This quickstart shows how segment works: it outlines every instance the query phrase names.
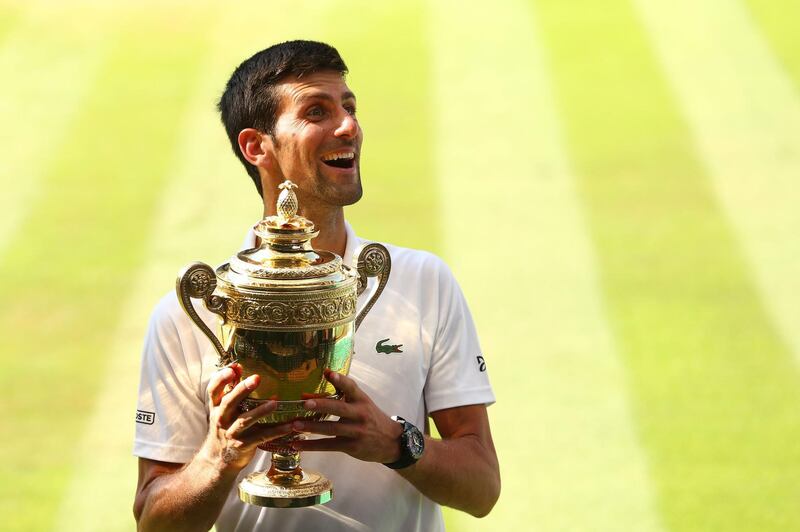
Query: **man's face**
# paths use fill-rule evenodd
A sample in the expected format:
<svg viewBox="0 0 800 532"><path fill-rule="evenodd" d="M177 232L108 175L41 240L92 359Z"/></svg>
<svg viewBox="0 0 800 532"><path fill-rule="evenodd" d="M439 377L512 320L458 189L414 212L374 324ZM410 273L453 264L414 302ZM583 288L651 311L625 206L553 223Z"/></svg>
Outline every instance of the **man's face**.
<svg viewBox="0 0 800 532"><path fill-rule="evenodd" d="M341 74L333 71L326 71L299 78L289 78L278 86L279 108L273 136L274 173L280 179L290 179L299 186L298 193L305 202L312 201L335 206L349 205L358 201L362 194L359 163L362 140L362 131L355 116L356 106L355 96L347 86Z"/></svg>

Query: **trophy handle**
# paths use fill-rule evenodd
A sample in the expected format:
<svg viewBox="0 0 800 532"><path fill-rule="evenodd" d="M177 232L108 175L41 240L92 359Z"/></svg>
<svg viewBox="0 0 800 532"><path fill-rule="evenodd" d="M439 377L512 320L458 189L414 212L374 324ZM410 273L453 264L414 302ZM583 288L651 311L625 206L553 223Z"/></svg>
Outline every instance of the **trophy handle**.
<svg viewBox="0 0 800 532"><path fill-rule="evenodd" d="M207 309L219 315L224 319L224 298L213 294L216 287L216 277L212 268L203 262L197 262L189 265L179 272L176 282L176 290L179 302L184 310L190 318L212 343L220 357L220 366L224 366L232 361L232 357L223 347L220 341L198 315L190 298L202 299Z"/></svg>
<svg viewBox="0 0 800 532"><path fill-rule="evenodd" d="M358 278L357 295L360 296L365 290L367 286L368 277L378 277L379 282L375 292L366 305L358 315L355 321L355 330L357 330L363 320L371 309L382 292L388 280L391 268L391 257L386 247L381 244L375 243L370 243L361 245L356 252L356 268L359 276Z"/></svg>

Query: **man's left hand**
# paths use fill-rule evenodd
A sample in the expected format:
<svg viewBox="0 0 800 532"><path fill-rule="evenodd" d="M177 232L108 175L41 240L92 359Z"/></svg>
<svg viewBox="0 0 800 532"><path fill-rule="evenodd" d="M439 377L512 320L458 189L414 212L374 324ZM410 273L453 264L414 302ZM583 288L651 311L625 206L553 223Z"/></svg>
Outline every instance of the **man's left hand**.
<svg viewBox="0 0 800 532"><path fill-rule="evenodd" d="M360 389L354 380L344 375L326 370L326 377L343 397L343 400L319 398L305 400L304 406L307 410L340 417L338 421L318 421L296 420L292 426L293 430L323 435L333 437L293 442L293 447L299 451L341 451L360 460L383 463L390 463L399 459L400 453L399 439L402 432L402 427L379 409L367 394Z"/></svg>

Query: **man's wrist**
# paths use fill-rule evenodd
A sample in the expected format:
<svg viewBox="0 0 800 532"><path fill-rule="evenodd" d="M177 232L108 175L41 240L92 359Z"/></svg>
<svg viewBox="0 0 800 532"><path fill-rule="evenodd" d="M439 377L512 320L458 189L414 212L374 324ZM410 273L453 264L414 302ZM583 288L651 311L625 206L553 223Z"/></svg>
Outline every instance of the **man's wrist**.
<svg viewBox="0 0 800 532"><path fill-rule="evenodd" d="M390 435L392 444L389 447L392 451L387 458L389 458L382 463L392 463L400 459L402 452L402 446L401 439L403 432L403 427L393 419L391 419L391 428Z"/></svg>
<svg viewBox="0 0 800 532"><path fill-rule="evenodd" d="M392 416L392 420L396 422L401 429L401 433L397 440L399 444L400 453L398 458L391 462L386 462L383 464L392 469L403 469L414 465L421 458L424 451L425 443L424 436L418 428L399 416Z"/></svg>
<svg viewBox="0 0 800 532"><path fill-rule="evenodd" d="M194 461L199 461L202 466L218 478L222 479L228 477L235 478L246 465L247 461L242 460L241 453L237 450L230 447L219 449L214 446L204 445L198 452Z"/></svg>

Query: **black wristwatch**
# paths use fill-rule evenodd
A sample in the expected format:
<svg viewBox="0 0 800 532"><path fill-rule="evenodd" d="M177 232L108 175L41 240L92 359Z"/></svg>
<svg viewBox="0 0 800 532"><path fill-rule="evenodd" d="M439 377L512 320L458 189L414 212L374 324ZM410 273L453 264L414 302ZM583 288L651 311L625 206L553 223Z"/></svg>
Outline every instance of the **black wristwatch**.
<svg viewBox="0 0 800 532"><path fill-rule="evenodd" d="M399 416L392 416L391 419L401 424L404 429L400 437L400 445L401 453L400 457L397 461L390 463L385 463L386 466L392 469L400 469L408 467L416 463L422 456L424 449L424 439L423 435L418 428Z"/></svg>

